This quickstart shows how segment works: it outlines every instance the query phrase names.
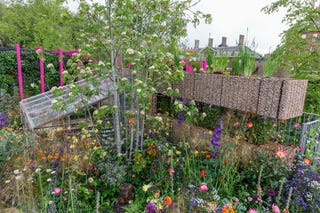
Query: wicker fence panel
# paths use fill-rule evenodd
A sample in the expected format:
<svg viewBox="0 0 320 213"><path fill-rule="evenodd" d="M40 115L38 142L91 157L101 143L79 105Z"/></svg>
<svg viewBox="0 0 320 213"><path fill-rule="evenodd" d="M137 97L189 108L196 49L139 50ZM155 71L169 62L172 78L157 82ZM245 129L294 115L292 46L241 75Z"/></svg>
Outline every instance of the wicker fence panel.
<svg viewBox="0 0 320 213"><path fill-rule="evenodd" d="M293 79L284 79L283 82L281 94L281 98L278 111L278 119L284 119L284 120L300 116L303 114L303 111L306 93L308 82L307 80Z"/></svg>
<svg viewBox="0 0 320 213"><path fill-rule="evenodd" d="M207 74L197 73L199 74L195 74L194 96L194 100L197 101L211 104L219 106L221 105L221 97L222 79L223 79L222 75L211 74Z"/></svg>
<svg viewBox="0 0 320 213"><path fill-rule="evenodd" d="M263 78L262 80L261 78L260 90L258 104L257 114L263 116L274 118L277 118L278 109L281 95L282 79L278 78Z"/></svg>
<svg viewBox="0 0 320 213"><path fill-rule="evenodd" d="M173 89L178 89L179 91L179 97L183 98L194 99L194 89L195 79L195 75L194 73L190 73L186 72L184 76L184 81L181 81L173 85Z"/></svg>
<svg viewBox="0 0 320 213"><path fill-rule="evenodd" d="M256 77L230 76L224 76L223 79L222 91L221 106L242 111L246 112L257 113L259 90L261 79L262 78Z"/></svg>

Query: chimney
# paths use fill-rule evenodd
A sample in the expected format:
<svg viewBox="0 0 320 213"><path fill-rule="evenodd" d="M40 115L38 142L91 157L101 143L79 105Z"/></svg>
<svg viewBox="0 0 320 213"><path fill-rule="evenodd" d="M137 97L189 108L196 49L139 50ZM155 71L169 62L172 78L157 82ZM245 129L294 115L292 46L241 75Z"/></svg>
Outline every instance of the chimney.
<svg viewBox="0 0 320 213"><path fill-rule="evenodd" d="M222 37L222 42L221 46L223 47L227 47L227 37Z"/></svg>
<svg viewBox="0 0 320 213"><path fill-rule="evenodd" d="M244 45L244 35L240 35L239 38L239 44L237 45L242 46Z"/></svg>
<svg viewBox="0 0 320 213"><path fill-rule="evenodd" d="M213 38L209 38L208 43L208 47L209 47L213 48Z"/></svg>
<svg viewBox="0 0 320 213"><path fill-rule="evenodd" d="M194 49L197 50L199 49L199 40L195 40Z"/></svg>

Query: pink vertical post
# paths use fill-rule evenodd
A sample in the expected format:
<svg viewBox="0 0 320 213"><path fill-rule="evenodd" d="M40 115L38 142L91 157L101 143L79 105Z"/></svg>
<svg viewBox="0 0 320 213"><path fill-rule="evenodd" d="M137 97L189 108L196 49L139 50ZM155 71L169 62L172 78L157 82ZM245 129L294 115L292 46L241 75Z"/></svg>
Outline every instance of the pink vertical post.
<svg viewBox="0 0 320 213"><path fill-rule="evenodd" d="M61 48L58 49L59 61L59 66L60 82L60 86L63 86L64 85L63 78L63 71L64 67L63 58L63 52Z"/></svg>
<svg viewBox="0 0 320 213"><path fill-rule="evenodd" d="M21 56L20 45L18 44L17 43L15 47L16 49L17 62L18 76L19 91L20 95L20 100L23 100L24 97L23 86L22 69L21 62Z"/></svg>
<svg viewBox="0 0 320 213"><path fill-rule="evenodd" d="M40 51L39 55L40 55L39 59L40 73L41 93L44 93L45 91L45 82L44 65L44 57L43 59L44 50L42 46L38 46L35 50L36 52L39 51Z"/></svg>

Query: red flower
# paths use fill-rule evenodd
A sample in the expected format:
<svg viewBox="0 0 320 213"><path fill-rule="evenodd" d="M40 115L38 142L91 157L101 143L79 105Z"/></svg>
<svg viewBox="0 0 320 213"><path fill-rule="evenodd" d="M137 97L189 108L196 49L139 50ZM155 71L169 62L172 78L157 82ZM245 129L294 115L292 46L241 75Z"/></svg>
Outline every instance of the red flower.
<svg viewBox="0 0 320 213"><path fill-rule="evenodd" d="M205 177L206 173L206 170L204 168L202 171L201 169L200 175L201 177Z"/></svg>
<svg viewBox="0 0 320 213"><path fill-rule="evenodd" d="M247 121L247 126L248 128L252 128L253 126L253 124L250 120L248 123Z"/></svg>

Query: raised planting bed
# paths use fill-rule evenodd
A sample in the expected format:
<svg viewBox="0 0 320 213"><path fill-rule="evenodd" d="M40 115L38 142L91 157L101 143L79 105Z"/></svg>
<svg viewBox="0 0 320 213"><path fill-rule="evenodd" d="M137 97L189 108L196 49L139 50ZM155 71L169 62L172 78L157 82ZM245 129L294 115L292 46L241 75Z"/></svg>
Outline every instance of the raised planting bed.
<svg viewBox="0 0 320 213"><path fill-rule="evenodd" d="M195 80L195 73L191 73L185 72L184 76L184 80L177 83L173 85L173 89L178 89L179 91L179 96L182 98L194 99L194 94L195 88L194 90Z"/></svg>
<svg viewBox="0 0 320 213"><path fill-rule="evenodd" d="M242 111L246 112L255 113L257 112L258 101L261 78L259 77L246 77L242 76L224 75L223 78L222 89L221 102L221 106Z"/></svg>
<svg viewBox="0 0 320 213"><path fill-rule="evenodd" d="M278 110L278 119L283 119L285 120L291 118L297 117L302 115L303 111L306 93L308 82L307 80L293 79L283 79L283 82L281 92L281 98Z"/></svg>
<svg viewBox="0 0 320 213"><path fill-rule="evenodd" d="M195 81L194 86L194 100L199 102L203 102L219 106L221 105L221 98L222 88L223 75L199 73L194 74Z"/></svg>
<svg viewBox="0 0 320 213"><path fill-rule="evenodd" d="M173 85L174 89L179 89L181 99L182 98L186 98L201 102L215 105L246 112L257 114L262 116L286 120L292 118L297 117L302 115L306 93L308 81L306 80L286 78L265 78L252 76L248 77L242 76L226 75L199 73L185 73L185 80Z"/></svg>

